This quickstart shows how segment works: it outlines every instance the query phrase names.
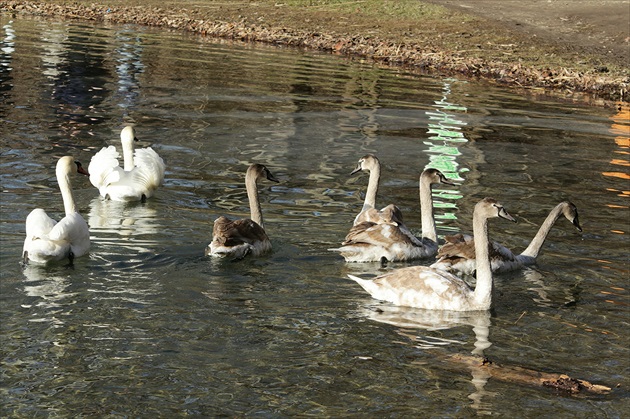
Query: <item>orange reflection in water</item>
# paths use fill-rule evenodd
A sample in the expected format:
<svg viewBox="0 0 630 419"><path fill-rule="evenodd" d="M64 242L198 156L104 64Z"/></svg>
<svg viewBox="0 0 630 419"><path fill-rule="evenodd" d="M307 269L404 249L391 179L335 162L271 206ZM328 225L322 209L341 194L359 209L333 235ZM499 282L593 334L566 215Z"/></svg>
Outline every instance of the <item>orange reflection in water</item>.
<svg viewBox="0 0 630 419"><path fill-rule="evenodd" d="M623 103L617 103L617 113L611 117L613 123L609 131L616 135L615 141L619 148L613 152L618 155L610 161L611 164L619 167L619 170L601 173L605 176L626 180L630 180L630 174L628 170L630 166L630 105ZM620 190L612 188L607 188L607 190L614 192L623 197L630 197L630 190ZM619 208L619 205L607 205L611 207ZM622 208L628 208L627 205Z"/></svg>
<svg viewBox="0 0 630 419"><path fill-rule="evenodd" d="M618 112L610 118L614 121L609 131L618 136L614 139L620 149L615 151L615 153L621 155L617 158L613 158L611 162L612 165L624 167L630 167L630 104L618 103L617 108ZM630 174L622 169L621 171L605 172L602 175L624 179L630 179ZM622 194L626 196L630 196L630 191L623 191Z"/></svg>
<svg viewBox="0 0 630 419"><path fill-rule="evenodd" d="M613 152L617 155L613 157L610 162L617 170L601 173L605 176L617 179L630 180L630 175L629 171L630 163L630 105L621 102L616 105L617 109L617 113L610 118L613 122L609 131L615 135L615 142L619 148ZM619 197L630 198L630 184L626 182L621 190L614 188L606 188L606 190L616 193ZM628 209L628 205L611 204L607 204L608 208ZM627 233L619 229L615 229L610 231L615 234L625 234Z"/></svg>

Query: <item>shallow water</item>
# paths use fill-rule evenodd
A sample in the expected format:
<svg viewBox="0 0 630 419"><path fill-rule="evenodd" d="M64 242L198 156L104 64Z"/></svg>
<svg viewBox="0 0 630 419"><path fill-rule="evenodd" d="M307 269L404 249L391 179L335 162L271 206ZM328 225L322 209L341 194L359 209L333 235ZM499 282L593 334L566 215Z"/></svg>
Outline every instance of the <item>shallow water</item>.
<svg viewBox="0 0 630 419"><path fill-rule="evenodd" d="M628 287L629 109L593 108L457 80L420 76L325 54L223 42L134 26L96 26L79 22L54 22L2 16L1 147L1 287L2 415L15 417L174 416L325 416L464 417L482 414L553 417L623 417L630 408ZM328 249L340 243L361 207L367 175L349 176L360 156L374 152L384 165L378 202L399 204L411 229L419 231L417 176L427 166L438 167L460 186L434 189L440 235L470 230L472 206L485 195L499 199L520 223L491 222L491 237L517 251L524 249L549 211L561 200L571 200L579 208L583 234L562 218L551 232L535 268L498 276L493 311L461 315L397 308L371 299L346 274L370 276L384 271L377 264L347 264ZM91 255L77 259L74 266L20 266L25 217L38 206L58 218L63 209L54 174L55 159L68 153L86 164L102 146L119 144L119 132L124 123L135 123L142 146L151 145L167 162L166 184L145 204L121 204L102 200L86 178L75 180L75 196L92 234ZM203 256L215 217L248 215L243 172L252 161L265 164L281 182L259 184L265 224L275 249L269 256L232 263L212 261ZM561 373L614 388L605 396L578 397L483 375L484 371L456 362L454 356L484 355L497 364Z"/></svg>

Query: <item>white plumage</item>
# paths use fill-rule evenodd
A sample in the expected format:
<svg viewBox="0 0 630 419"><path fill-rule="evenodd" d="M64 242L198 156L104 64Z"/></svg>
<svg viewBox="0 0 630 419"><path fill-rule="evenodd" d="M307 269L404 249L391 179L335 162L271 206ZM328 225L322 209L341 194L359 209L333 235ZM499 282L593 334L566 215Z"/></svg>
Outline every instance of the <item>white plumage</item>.
<svg viewBox="0 0 630 419"><path fill-rule="evenodd" d="M90 235L87 223L76 210L70 179L70 175L75 172L88 175L79 162L75 162L72 156L66 156L59 159L56 166L56 175L63 201L66 216L58 222L49 217L42 208L34 209L26 218L26 237L22 253L24 262L31 261L37 263L45 263L69 259L71 264L75 257L79 257L89 252L90 242Z"/></svg>
<svg viewBox="0 0 630 419"><path fill-rule="evenodd" d="M127 126L121 132L121 138L124 167L120 167L120 155L114 146L105 147L93 156L89 165L90 181L98 190L102 197L118 201L136 201L145 200L153 195L155 191L163 182L165 170L165 165L162 158L150 147L134 150L135 132L133 127Z"/></svg>

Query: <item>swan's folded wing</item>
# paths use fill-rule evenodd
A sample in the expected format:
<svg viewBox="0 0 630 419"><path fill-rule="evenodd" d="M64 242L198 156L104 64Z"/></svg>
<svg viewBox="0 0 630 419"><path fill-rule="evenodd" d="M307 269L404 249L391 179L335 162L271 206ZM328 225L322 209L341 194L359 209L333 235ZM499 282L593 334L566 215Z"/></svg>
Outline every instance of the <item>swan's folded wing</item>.
<svg viewBox="0 0 630 419"><path fill-rule="evenodd" d="M461 234L450 236L445 236L446 243L438 249L437 259L442 262L449 261L454 264L462 260L473 260L476 258L475 249L475 245L473 236ZM511 261L516 258L511 251L504 246L496 242L492 242L489 246L489 252L491 260L500 260Z"/></svg>
<svg viewBox="0 0 630 419"><path fill-rule="evenodd" d="M448 272L436 270L423 266L413 266L415 267L402 268L389 272L374 279L374 287L378 287L382 299L402 305L432 309L440 309L444 302L459 304L462 296L468 294L471 290L470 286L466 283Z"/></svg>
<svg viewBox="0 0 630 419"><path fill-rule="evenodd" d="M86 222L80 214L75 212L75 213L68 215L58 222L50 232L48 237L54 241L69 241L71 244L84 242L86 239L89 243L89 228Z"/></svg>
<svg viewBox="0 0 630 419"><path fill-rule="evenodd" d="M471 242L473 241L473 237L469 235L465 235L461 233L457 233L459 234L443 236L446 243L450 243L454 244L461 243L466 243Z"/></svg>
<svg viewBox="0 0 630 419"><path fill-rule="evenodd" d="M134 162L136 167L133 172L134 182L142 183L150 189L156 188L162 184L165 172L165 165L162 158L150 147L146 148L136 149L134 153Z"/></svg>
<svg viewBox="0 0 630 419"><path fill-rule="evenodd" d="M355 217L354 225L357 225L363 222L369 222L377 224L390 224L395 226L403 224L403 215L399 208L395 204L391 204L380 210L380 211L372 207L366 208Z"/></svg>
<svg viewBox="0 0 630 419"><path fill-rule="evenodd" d="M443 261L448 260L454 263L463 259L475 259L475 250L474 241L465 239L468 237L461 234L445 237L446 243L438 249L437 259Z"/></svg>
<svg viewBox="0 0 630 419"><path fill-rule="evenodd" d="M416 246L423 246L422 242L414 236L405 228L389 224L379 224L368 222L363 222L351 228L342 245L360 244L385 247L386 248L395 243L399 244L406 243Z"/></svg>
<svg viewBox="0 0 630 419"><path fill-rule="evenodd" d="M43 237L47 236L57 223L56 221L49 217L43 209L39 208L31 211L27 217L25 225L26 229L26 237L31 239Z"/></svg>
<svg viewBox="0 0 630 419"><path fill-rule="evenodd" d="M225 217L221 216L215 220L213 228L213 244L227 247L238 246L245 243L249 244L260 241L269 240L263 228L251 219L242 219L231 221Z"/></svg>
<svg viewBox="0 0 630 419"><path fill-rule="evenodd" d="M395 204L391 204L380 210L379 215L382 223L397 225L402 225L404 224L403 220L403 216L401 211Z"/></svg>
<svg viewBox="0 0 630 419"><path fill-rule="evenodd" d="M359 214L354 218L353 225L357 225L364 222L373 222L375 223L378 219L378 210L370 206L364 206Z"/></svg>
<svg viewBox="0 0 630 419"><path fill-rule="evenodd" d="M103 148L93 156L88 167L89 177L91 184L100 189L105 186L119 181L122 170L119 166L119 154L114 146L111 146Z"/></svg>

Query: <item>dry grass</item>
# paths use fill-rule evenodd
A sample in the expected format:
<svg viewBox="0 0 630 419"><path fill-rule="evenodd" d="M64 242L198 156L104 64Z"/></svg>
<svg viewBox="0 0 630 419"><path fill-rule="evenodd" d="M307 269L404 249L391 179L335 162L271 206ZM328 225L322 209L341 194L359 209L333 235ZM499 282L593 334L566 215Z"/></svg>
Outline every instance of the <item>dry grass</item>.
<svg viewBox="0 0 630 419"><path fill-rule="evenodd" d="M403 65L425 71L476 78L529 89L547 89L563 96L585 93L581 98L600 100L628 100L627 87L630 82L628 69L603 61L601 56L582 53L577 58L574 51L566 51L556 45L526 38L486 20L416 0L260 0L252 1L184 0L111 0L104 2L60 0L0 0L0 7L6 11L119 22L130 22L181 29L219 37L297 46L365 57L390 65Z"/></svg>

